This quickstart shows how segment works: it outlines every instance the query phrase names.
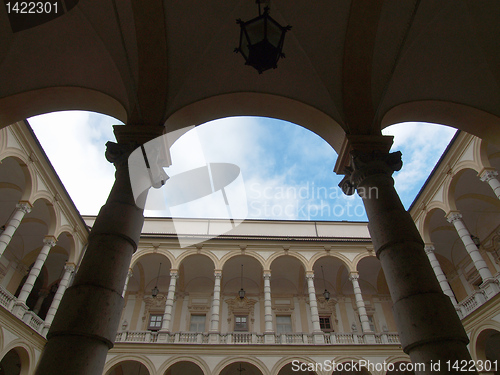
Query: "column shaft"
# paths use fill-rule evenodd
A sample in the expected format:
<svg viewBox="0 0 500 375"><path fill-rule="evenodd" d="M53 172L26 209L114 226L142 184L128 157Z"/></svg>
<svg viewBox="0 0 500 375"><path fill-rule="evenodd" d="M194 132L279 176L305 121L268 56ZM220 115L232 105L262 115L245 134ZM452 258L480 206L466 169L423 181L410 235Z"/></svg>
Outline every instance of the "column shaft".
<svg viewBox="0 0 500 375"><path fill-rule="evenodd" d="M496 196L500 199L500 182L497 177L498 177L498 172L494 170L488 170L484 172L484 174L480 177L481 181L486 182L489 184L493 191Z"/></svg>
<svg viewBox="0 0 500 375"><path fill-rule="evenodd" d="M271 284L270 286L271 272L264 272L264 300L265 322L265 333L273 333L274 329L273 328L272 307L271 298Z"/></svg>
<svg viewBox="0 0 500 375"><path fill-rule="evenodd" d="M26 304L27 299L29 296L39 275L44 264L48 256L50 250L56 243L56 239L52 237L47 237L43 240L44 244L32 268L28 277L23 286L19 296L18 301Z"/></svg>
<svg viewBox="0 0 500 375"><path fill-rule="evenodd" d="M322 332L320 327L319 316L317 305L316 292L314 284L314 274L310 273L306 275L308 288L309 300L312 324L313 328L313 332Z"/></svg>
<svg viewBox="0 0 500 375"><path fill-rule="evenodd" d="M125 282L124 288L122 293L122 297L125 297L125 293L126 293L129 281L133 274L132 269L129 269Z"/></svg>
<svg viewBox="0 0 500 375"><path fill-rule="evenodd" d="M108 142L106 156L116 167L115 182L105 205L101 208L88 239L88 246L72 286L66 290L47 336L48 340L43 350L35 372L36 375L77 375L102 374L108 351L114 344L123 307L122 293L133 253L137 248L144 219L142 209L136 206L131 187L128 168L128 156L136 146L131 144L121 145Z"/></svg>
<svg viewBox="0 0 500 375"><path fill-rule="evenodd" d="M213 295L212 307L211 312L210 331L216 333L214 332L219 332L220 328L219 327L219 321L220 303L221 285L222 271L215 271L215 279Z"/></svg>
<svg viewBox="0 0 500 375"><path fill-rule="evenodd" d="M176 284L178 277L178 271L170 271L170 280L166 303L162 322L162 326L161 330L169 332L172 318L173 305L175 296Z"/></svg>
<svg viewBox="0 0 500 375"><path fill-rule="evenodd" d="M419 374L434 374L447 372L431 372L430 367L431 363L450 361L470 360L470 355L467 349L468 338L457 314L450 300L442 291L424 251L424 244L410 214L405 210L394 188L394 182L391 176L393 171L401 169L401 156L399 152L390 154L376 149L372 153L360 152L361 146L355 146L360 148L351 152L351 167L346 170L346 176L340 185L345 193L353 195L355 188L363 200L369 222L368 226L375 250L383 269L393 302L393 311L403 349L410 356L412 363L424 363L427 369Z"/></svg>
<svg viewBox="0 0 500 375"><path fill-rule="evenodd" d="M32 207L29 203L25 202L24 203L20 203L16 205L16 209L9 222L0 236L0 256L2 255L9 244L16 230L19 226L21 222L25 215L30 212Z"/></svg>
<svg viewBox="0 0 500 375"><path fill-rule="evenodd" d="M447 217L448 221L452 223L455 227L464 245L466 250L469 254L473 262L475 267L479 273L483 281L483 282L493 277L486 263L480 253L477 247L473 241L470 233L466 227L462 219L462 214L455 212L451 212Z"/></svg>
<svg viewBox="0 0 500 375"><path fill-rule="evenodd" d="M456 307L458 306L456 299L453 292L441 267L436 257L434 252L435 250L434 246L430 245L425 245L425 251L427 255L434 272L443 292L449 297L453 305Z"/></svg>
<svg viewBox="0 0 500 375"><path fill-rule="evenodd" d="M359 276L357 272L351 272L349 278L353 284L353 288L357 307L360 318L363 333L364 332L372 332L369 321L364 302L359 284L358 280Z"/></svg>
<svg viewBox="0 0 500 375"><path fill-rule="evenodd" d="M66 290L69 283L70 278L76 267L72 264L66 264L64 268L65 271L57 289L45 319L45 326L50 326L53 320L62 298Z"/></svg>

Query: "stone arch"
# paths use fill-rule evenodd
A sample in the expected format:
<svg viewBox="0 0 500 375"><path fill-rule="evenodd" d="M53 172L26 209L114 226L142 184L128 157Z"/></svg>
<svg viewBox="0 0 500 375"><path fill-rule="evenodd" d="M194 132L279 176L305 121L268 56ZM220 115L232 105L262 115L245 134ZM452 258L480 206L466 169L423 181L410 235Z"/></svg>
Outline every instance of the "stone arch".
<svg viewBox="0 0 500 375"><path fill-rule="evenodd" d="M487 169L492 167L489 159L487 150L488 142L480 138L474 138L473 143L474 141L474 155L477 160L477 162L481 168L481 170Z"/></svg>
<svg viewBox="0 0 500 375"><path fill-rule="evenodd" d="M470 337L470 341L469 348L472 358L476 360L486 360L485 350L486 342L491 333L500 333L500 323L493 320L489 320L482 323L471 332Z"/></svg>
<svg viewBox="0 0 500 375"><path fill-rule="evenodd" d="M352 261L352 265L353 269L349 271L357 271L359 262L366 258L372 257L376 258L376 255L373 250L369 252L363 253L358 254Z"/></svg>
<svg viewBox="0 0 500 375"><path fill-rule="evenodd" d="M269 375L271 374L267 368L267 367L261 360L256 357L244 356L238 356L237 358L233 357L227 358L217 364L212 373L214 375L220 375L223 370L228 366L234 363L244 362L250 364L254 366L264 375Z"/></svg>
<svg viewBox="0 0 500 375"><path fill-rule="evenodd" d="M202 124L220 118L236 116L257 116L275 118L291 122L303 127L319 135L339 153L345 133L341 126L328 115L317 109L302 102L280 95L250 92L238 92L213 96L193 103L186 106L169 116L165 124L169 132L189 126Z"/></svg>
<svg viewBox="0 0 500 375"><path fill-rule="evenodd" d="M295 357L291 357L283 358L277 362L275 364L270 372L272 374L278 374L281 369L282 369L289 364L293 364L294 361L298 361L302 363L314 363L315 361L308 357L302 356L293 356Z"/></svg>
<svg viewBox="0 0 500 375"><path fill-rule="evenodd" d="M253 258L257 260L263 269L264 269L266 261L265 260L261 255L256 252L253 251L237 252L232 251L222 257L219 262L220 266L220 269L223 269L227 261L237 256L243 255L244 256L248 256Z"/></svg>
<svg viewBox="0 0 500 375"><path fill-rule="evenodd" d="M21 368L19 374L20 375L27 375L31 374L35 365L35 354L33 349L20 339L16 339L9 344L1 353L0 357L2 361L9 352L13 351L17 354Z"/></svg>
<svg viewBox="0 0 500 375"><path fill-rule="evenodd" d="M147 369L149 375L155 375L155 366L151 360L146 356L141 356L136 354L132 354L128 353L130 354L125 354L119 355L108 361L106 363L103 370L103 374L110 375L110 371L111 371L118 366L126 362L134 362L139 363ZM145 375L144 373L140 375Z"/></svg>
<svg viewBox="0 0 500 375"><path fill-rule="evenodd" d="M70 248L66 250L68 250L68 258L67 262L75 263L74 262L74 261L76 257L76 251L77 247L76 240L73 234L73 229L68 226L66 226L62 228L55 232L54 236L56 239L60 239L58 238L65 233L67 234L67 237L70 243Z"/></svg>
<svg viewBox="0 0 500 375"><path fill-rule="evenodd" d="M444 187L445 188L444 192L445 204L450 210L446 212L453 211L458 211L454 195L455 194L455 190L461 175L468 170L472 170L478 172L477 170L470 165L464 163L461 167L456 169L451 177L446 179L446 183Z"/></svg>
<svg viewBox="0 0 500 375"><path fill-rule="evenodd" d="M301 264L304 268L306 271L307 269L308 262L307 260L304 256L299 253L294 251L290 251L282 250L283 251L278 251L271 255L266 261L264 266L264 270L268 270L271 269L271 266L274 261L279 258L283 256L290 256L295 258L298 259Z"/></svg>
<svg viewBox="0 0 500 375"><path fill-rule="evenodd" d="M157 250L149 248L144 248L134 253L131 260L130 268L132 269L140 260L142 258L148 255L154 254L158 254L163 256L168 259L169 263L170 263L171 269L174 269L173 265L175 261L175 259L171 253L167 250L162 249L158 248Z"/></svg>
<svg viewBox="0 0 500 375"><path fill-rule="evenodd" d="M16 161L19 165L23 173L25 181L24 191L21 192L20 201L28 201L32 204L31 197L32 193L34 189L34 183L33 179L34 173L31 163L27 160L25 155L19 150L11 148L4 151L0 157L0 162L3 162L6 158L11 158Z"/></svg>
<svg viewBox="0 0 500 375"><path fill-rule="evenodd" d="M45 224L47 224L47 234L45 235L55 236L56 228L58 220L57 217L57 211L54 205L52 198L48 193L44 192L41 194L35 194L32 201L33 202L32 206L33 208L32 213L38 201L44 202L47 208L49 216L49 222Z"/></svg>
<svg viewBox="0 0 500 375"><path fill-rule="evenodd" d="M492 114L476 108L463 104L439 100L416 100L397 105L387 110L381 117L380 121L382 129L393 124L412 121L434 123L453 127L457 129L465 131L480 138L489 140L495 144L500 145L500 133L496 130L500 123L500 118Z"/></svg>
<svg viewBox="0 0 500 375"><path fill-rule="evenodd" d="M220 262L216 256L211 252L210 251L201 249L202 250L194 249L190 249L192 250L187 250L180 255L175 261L172 266L172 268L179 269L183 261L190 256L195 255L203 255L207 257L212 261L214 267L214 271L216 269L221 269Z"/></svg>
<svg viewBox="0 0 500 375"><path fill-rule="evenodd" d="M127 119L127 114L125 109L119 101L106 94L99 91L81 87L50 87L40 89L32 90L9 96L0 99L0 128L4 127L27 118L46 113L67 110L84 110L106 114L114 117L126 123Z"/></svg>
<svg viewBox="0 0 500 375"><path fill-rule="evenodd" d="M309 271L313 271L314 266L316 262L320 259L324 257L332 257L337 259L347 268L345 269L351 270L354 266L352 262L348 258L341 254L339 254L331 251L326 253L320 252L319 252L313 255L309 261L306 267L306 272Z"/></svg>
<svg viewBox="0 0 500 375"><path fill-rule="evenodd" d="M173 356L159 367L157 374L162 375L166 372L169 368L177 363L184 362L190 362L195 364L203 371L204 375L211 375L212 373L207 363L201 357L197 356L191 356L185 355L183 356Z"/></svg>
<svg viewBox="0 0 500 375"><path fill-rule="evenodd" d="M445 209L443 205L439 204L440 205L435 205L426 212L424 217L422 221L423 222L421 235L424 242L427 243L431 243L430 222L432 215L433 215L439 210L443 211L443 216L445 216L447 211L445 211Z"/></svg>

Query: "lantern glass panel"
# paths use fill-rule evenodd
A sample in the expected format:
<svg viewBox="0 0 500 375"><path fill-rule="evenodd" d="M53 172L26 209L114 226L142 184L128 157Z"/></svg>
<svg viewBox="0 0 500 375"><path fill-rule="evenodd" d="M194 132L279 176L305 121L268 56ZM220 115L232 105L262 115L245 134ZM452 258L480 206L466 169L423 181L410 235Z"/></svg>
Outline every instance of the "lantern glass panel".
<svg viewBox="0 0 500 375"><path fill-rule="evenodd" d="M249 44L253 45L261 41L264 37L264 23L262 18L253 22L249 22L245 27L247 33Z"/></svg>
<svg viewBox="0 0 500 375"><path fill-rule="evenodd" d="M282 34L282 30L280 26L275 23L271 18L267 24L267 38L270 43L275 47L278 47L280 43Z"/></svg>

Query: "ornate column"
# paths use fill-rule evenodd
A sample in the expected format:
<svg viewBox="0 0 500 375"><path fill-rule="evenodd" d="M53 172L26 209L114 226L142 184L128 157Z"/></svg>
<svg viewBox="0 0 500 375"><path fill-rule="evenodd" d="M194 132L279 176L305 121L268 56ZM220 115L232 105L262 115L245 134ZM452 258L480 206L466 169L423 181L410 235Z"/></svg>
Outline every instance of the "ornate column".
<svg viewBox="0 0 500 375"><path fill-rule="evenodd" d="M317 304L316 292L314 284L314 272L310 271L306 272L307 287L308 285L309 302L313 331L314 339L314 343L320 344L324 343L324 336L321 330L319 320L319 315L318 311Z"/></svg>
<svg viewBox="0 0 500 375"><path fill-rule="evenodd" d="M16 230L19 226L22 220L27 213L31 212L32 207L30 203L26 202L21 202L16 205L16 209L13 214L9 222L0 236L0 258L9 244Z"/></svg>
<svg viewBox="0 0 500 375"><path fill-rule="evenodd" d="M21 302L25 304L33 288L36 281L47 258L49 252L51 248L55 246L57 239L51 236L46 236L43 241L44 245L41 250L32 268L28 277L23 286L18 298L18 302Z"/></svg>
<svg viewBox="0 0 500 375"><path fill-rule="evenodd" d="M494 170L486 170L480 175L480 180L484 182L487 182L493 190L496 196L500 199L500 182L498 179L498 171Z"/></svg>
<svg viewBox="0 0 500 375"><path fill-rule="evenodd" d="M450 286L444 273L441 268L440 264L436 257L435 253L435 248L432 244L427 244L424 248L433 270L440 285L443 291L450 299L455 308L458 308L458 304L456 300L455 296Z"/></svg>
<svg viewBox="0 0 500 375"><path fill-rule="evenodd" d="M106 158L115 165L116 171L114 184L107 201L100 211L89 236L87 250L71 287L66 290L47 336L48 340L43 350L35 372L36 375L85 375L102 373L108 351L113 345L117 332L124 303L122 293L133 253L136 251L144 221L143 209L137 206L133 194L129 175L128 156L138 145L162 134L165 128L161 126L131 125L113 127L118 143L107 142ZM146 200L147 189L140 198Z"/></svg>
<svg viewBox="0 0 500 375"><path fill-rule="evenodd" d="M170 275L170 282L168 290L164 313L162 323L162 327L160 331L169 332L172 318L172 313L176 287L176 283L179 276L177 270L171 270Z"/></svg>
<svg viewBox="0 0 500 375"><path fill-rule="evenodd" d="M220 330L219 325L220 300L221 286L222 270L216 270L214 275L215 277L214 289L213 294L213 298L211 310L210 333L219 333Z"/></svg>
<svg viewBox="0 0 500 375"><path fill-rule="evenodd" d="M470 233L466 227L462 219L462 215L458 212L451 212L447 214L447 220L454 225L464 245L466 250L469 254L473 262L475 267L478 271L483 281L483 282L489 279L492 279L492 275L486 263L482 257L477 247L473 241Z"/></svg>
<svg viewBox="0 0 500 375"><path fill-rule="evenodd" d="M369 221L368 227L376 253L384 272L393 302L393 310L403 349L410 356L413 363L425 363L428 370L432 362L442 361L470 360L470 355L467 349L468 338L449 298L443 293L425 254L423 241L410 215L404 208L394 188L394 183L391 174L402 167L401 152L388 153L393 137L359 136L351 140L347 137L351 141L350 164L345 170L345 176L340 185L345 194L352 195L356 190L362 198Z"/></svg>
<svg viewBox="0 0 500 375"><path fill-rule="evenodd" d="M61 280L59 283L58 287L53 299L50 307L46 316L44 325L43 334L46 334L53 320L62 298L66 290L70 280L71 276L75 269L75 265L71 263L67 263L64 268L65 271Z"/></svg>
<svg viewBox="0 0 500 375"><path fill-rule="evenodd" d="M271 271L264 271L263 275L264 279L264 302L265 324L265 339L266 343L274 343L274 334L272 313L271 290L270 279L271 281Z"/></svg>
<svg viewBox="0 0 500 375"><path fill-rule="evenodd" d="M133 273L132 269L129 269L127 275L125 282L124 288L122 293L122 297L124 297L127 290L128 285L129 281L133 274Z"/></svg>
<svg viewBox="0 0 500 375"><path fill-rule="evenodd" d="M358 280L359 276L358 272L350 272L349 279L352 283L356 302L363 332L372 332L369 321L364 302L359 284Z"/></svg>

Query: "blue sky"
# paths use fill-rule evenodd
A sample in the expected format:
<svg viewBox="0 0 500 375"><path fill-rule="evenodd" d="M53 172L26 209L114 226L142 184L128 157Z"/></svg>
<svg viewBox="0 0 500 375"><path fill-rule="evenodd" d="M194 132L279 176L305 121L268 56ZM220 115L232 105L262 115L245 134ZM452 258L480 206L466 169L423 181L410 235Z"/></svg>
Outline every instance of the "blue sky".
<svg viewBox="0 0 500 375"><path fill-rule="evenodd" d="M247 207L247 218L317 220L340 220L367 221L360 197L354 196L346 197L337 186L342 178L333 172L337 154L322 138L300 126L279 120L263 118L236 117L217 120L200 126L183 135L171 148L173 165L165 170L170 177L209 163L220 162L236 164L240 169L247 200L241 199L235 204ZM111 125L120 124L116 119L94 113L73 111L48 114L29 119L31 126L81 214L96 214L107 198L114 179L114 167L104 159L105 142L115 140ZM438 125L418 123L406 123L389 127L382 133L396 136L391 151L401 151L403 155L403 169L394 174L396 188L405 207L409 207L437 161L455 133L454 129ZM166 208L155 204L156 210L146 210L146 216L168 216L172 213ZM194 211L187 206L184 211L180 208L175 210L176 215L193 216ZM199 215L213 217L218 215L206 207ZM155 191L156 197L163 191Z"/></svg>

